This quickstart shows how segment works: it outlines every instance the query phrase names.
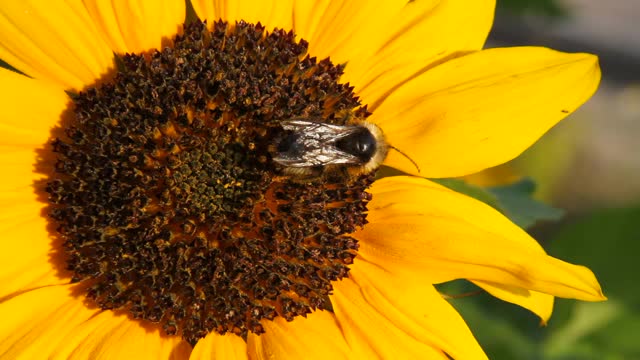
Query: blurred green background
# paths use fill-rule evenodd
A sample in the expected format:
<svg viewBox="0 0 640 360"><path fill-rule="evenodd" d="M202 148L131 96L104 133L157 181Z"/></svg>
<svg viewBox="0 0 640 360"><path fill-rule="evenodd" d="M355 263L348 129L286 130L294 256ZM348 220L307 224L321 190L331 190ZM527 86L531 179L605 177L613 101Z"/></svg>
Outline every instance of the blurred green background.
<svg viewBox="0 0 640 360"><path fill-rule="evenodd" d="M639 274L640 234L640 24L640 0L498 0L499 9L488 47L528 45L545 46L569 52L589 52L599 55L603 78L599 91L587 104L560 124L523 155L504 166L464 180L483 187L464 190L497 206L540 241L550 254L570 262L588 266L595 272L609 300L602 303L588 303L558 299L553 315L547 327L539 327L539 319L527 311L484 294L450 301L460 311L491 359L576 359L640 359L640 287L635 277ZM441 291L451 294L474 290L470 284L461 282L444 286ZM532 193L541 203L531 207L527 194ZM565 210L564 215L542 203ZM468 186L463 184L445 184L452 187ZM493 186L479 196L485 186Z"/></svg>

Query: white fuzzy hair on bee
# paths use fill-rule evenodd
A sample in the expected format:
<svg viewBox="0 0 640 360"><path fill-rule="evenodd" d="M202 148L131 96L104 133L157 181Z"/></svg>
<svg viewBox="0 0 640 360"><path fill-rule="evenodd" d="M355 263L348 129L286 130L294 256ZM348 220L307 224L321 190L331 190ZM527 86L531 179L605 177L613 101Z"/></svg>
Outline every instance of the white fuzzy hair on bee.
<svg viewBox="0 0 640 360"><path fill-rule="evenodd" d="M353 124L343 125L336 125L308 118L298 118L282 121L281 125L286 134L277 141L273 148L273 161L282 167L285 174L299 180L309 180L320 177L324 174L341 172L351 176L356 176L373 172L382 164L386 157L390 148L394 149L407 156L386 142L382 130L375 124L365 121L357 121Z"/></svg>

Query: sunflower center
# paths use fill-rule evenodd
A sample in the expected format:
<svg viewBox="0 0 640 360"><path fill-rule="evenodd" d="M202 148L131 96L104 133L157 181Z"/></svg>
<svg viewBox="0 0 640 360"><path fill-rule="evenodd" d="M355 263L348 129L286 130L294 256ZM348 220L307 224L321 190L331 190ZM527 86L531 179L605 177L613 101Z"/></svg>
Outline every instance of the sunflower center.
<svg viewBox="0 0 640 360"><path fill-rule="evenodd" d="M307 42L295 40L294 33L278 30L268 33L258 24L216 22L211 32L200 22L185 26L184 34L175 38L172 47L144 55L125 55L115 80L73 95L75 117L52 146L59 159L47 187L51 204L49 212L64 242L68 270L73 271L73 281L88 283L87 297L103 309L125 309L135 318L161 323L166 334L180 334L192 344L212 331L242 335L264 332L261 321L279 316L289 320L318 308L330 308L331 282L346 276L359 245L349 234L366 223L366 204L371 197L365 191L372 181L371 173L356 177L330 176L301 181L291 179L274 160L269 149L283 136L282 121L294 118L321 118L330 124L343 125L353 117L365 118L368 114L347 85L337 83L343 68L307 55Z"/></svg>

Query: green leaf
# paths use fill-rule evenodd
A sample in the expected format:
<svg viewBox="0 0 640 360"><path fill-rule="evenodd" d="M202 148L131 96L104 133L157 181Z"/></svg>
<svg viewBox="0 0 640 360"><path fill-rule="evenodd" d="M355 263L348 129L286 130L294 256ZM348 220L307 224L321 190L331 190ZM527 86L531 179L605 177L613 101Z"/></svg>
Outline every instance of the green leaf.
<svg viewBox="0 0 640 360"><path fill-rule="evenodd" d="M490 359L535 359L537 345L536 339L520 329L515 318L508 315L513 315L514 305L504 303L486 294L477 296L447 300L462 316ZM525 309L515 309L516 312L525 313ZM534 324L539 323L533 318L529 321ZM446 294L457 293L453 291Z"/></svg>
<svg viewBox="0 0 640 360"><path fill-rule="evenodd" d="M602 303L596 303L578 302L573 305L573 313L569 320L563 326L558 328L553 332L552 336L548 336L545 343L545 352L548 358L561 357L572 353L575 349L584 348L582 345L589 336L592 335L615 319L620 317L623 312L621 306L613 301Z"/></svg>
<svg viewBox="0 0 640 360"><path fill-rule="evenodd" d="M554 316L549 324L549 332L545 343L545 359L640 359L640 342L637 337L640 332L640 289L637 284L638 263L637 256L640 251L640 206L632 208L600 210L572 221L561 228L557 234L548 244L548 249L551 254L571 262L587 266L594 271L609 301L601 303L583 303L567 300L559 301L556 308L564 307L570 304L570 313L566 321L560 321Z"/></svg>
<svg viewBox="0 0 640 360"><path fill-rule="evenodd" d="M496 197L499 207L506 216L519 226L525 229L530 227L541 221L559 220L564 215L564 211L560 209L552 207L536 200L532 197L535 190L535 183L529 177L515 183L505 186L488 188L487 190Z"/></svg>
<svg viewBox="0 0 640 360"><path fill-rule="evenodd" d="M553 255L567 260L573 263L584 264L594 271L602 285L608 298L617 298L640 312L640 288L638 284L640 244L640 205L630 208L600 210L572 221L561 229L548 243L548 250ZM637 342L640 349L640 341Z"/></svg>

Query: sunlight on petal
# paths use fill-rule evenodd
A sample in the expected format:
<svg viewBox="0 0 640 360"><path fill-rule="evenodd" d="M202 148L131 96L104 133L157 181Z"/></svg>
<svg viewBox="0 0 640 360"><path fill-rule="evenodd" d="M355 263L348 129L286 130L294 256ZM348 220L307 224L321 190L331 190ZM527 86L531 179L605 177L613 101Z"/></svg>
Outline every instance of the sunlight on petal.
<svg viewBox="0 0 640 360"><path fill-rule="evenodd" d="M446 62L428 71L399 88L369 118L382 128L389 143L401 149L420 165L420 176L435 178L464 176L503 163L514 158L530 146L548 130L591 97L599 83L600 73L596 56L586 54L567 54L543 48L528 47L491 49L482 51ZM405 158L391 151L385 163L408 173L417 174L415 167Z"/></svg>
<svg viewBox="0 0 640 360"><path fill-rule="evenodd" d="M54 82L64 89L80 89L104 75L113 65L113 53L107 44L102 40L100 33L82 4L78 1L52 2L32 1L3 1L0 5L0 58L19 70L35 78Z"/></svg>
<svg viewBox="0 0 640 360"><path fill-rule="evenodd" d="M100 30L101 35L114 51L119 54L144 52L153 49L159 49L168 44L168 40L176 35L181 29L185 19L186 7L184 1L164 0L147 1L143 0L118 0L114 1L94 0L82 0L89 13Z"/></svg>
<svg viewBox="0 0 640 360"><path fill-rule="evenodd" d="M359 255L393 272L407 272L407 276L433 283L438 283L462 278L485 281L533 290L557 296L592 301L605 300L596 278L588 268L570 264L546 255L543 249L527 234L494 209L485 204L424 179L399 176L386 178L376 182L372 187L373 199L369 204L369 224L362 230L353 235L360 240Z"/></svg>

